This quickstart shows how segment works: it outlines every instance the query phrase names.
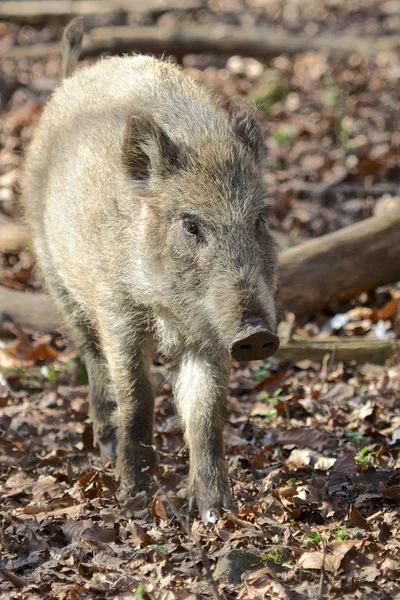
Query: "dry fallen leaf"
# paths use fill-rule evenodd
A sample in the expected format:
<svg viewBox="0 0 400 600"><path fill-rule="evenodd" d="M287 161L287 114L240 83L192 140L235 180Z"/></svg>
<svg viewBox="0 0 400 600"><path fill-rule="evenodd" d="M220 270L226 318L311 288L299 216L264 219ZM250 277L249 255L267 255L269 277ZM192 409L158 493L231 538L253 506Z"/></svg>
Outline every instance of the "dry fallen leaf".
<svg viewBox="0 0 400 600"><path fill-rule="evenodd" d="M163 503L160 497L161 496L156 495L153 500L151 510L153 518L159 518L163 520L163 521L167 521L168 517Z"/></svg>
<svg viewBox="0 0 400 600"><path fill-rule="evenodd" d="M318 450L322 450L326 445L330 438L329 434L323 431L315 430L309 430L305 428L294 428L284 431L278 431L276 437L277 441L282 444L292 444L296 446L315 448Z"/></svg>
<svg viewBox="0 0 400 600"><path fill-rule="evenodd" d="M342 560L345 554L331 554L320 552L305 552L300 558L298 562L301 567L305 569L314 569L319 570L323 569L330 572L337 572L340 566Z"/></svg>

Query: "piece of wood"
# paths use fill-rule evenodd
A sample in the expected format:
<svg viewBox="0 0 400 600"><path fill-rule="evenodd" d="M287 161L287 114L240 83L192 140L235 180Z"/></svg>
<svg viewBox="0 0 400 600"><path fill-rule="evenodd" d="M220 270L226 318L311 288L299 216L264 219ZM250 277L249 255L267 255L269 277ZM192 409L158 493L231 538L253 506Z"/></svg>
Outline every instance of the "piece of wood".
<svg viewBox="0 0 400 600"><path fill-rule="evenodd" d="M370 291L381 285L400 281L400 198L397 205L386 213L366 219L337 231L303 243L282 252L279 257L280 271L280 279L278 297L278 303L281 308L297 315L311 314L325 306L334 299L344 300L355 296L363 291Z"/></svg>
<svg viewBox="0 0 400 600"><path fill-rule="evenodd" d="M333 363L355 361L358 363L363 363L368 362L378 364L383 364L396 352L400 352L400 342L391 340L373 340L362 338L344 340L343 338L332 338L325 340L314 340L294 339L282 345L274 356L278 358L292 362L296 362L308 359L317 362L321 362L328 353Z"/></svg>
<svg viewBox="0 0 400 600"><path fill-rule="evenodd" d="M12 318L13 320L33 328L46 332L51 332L55 330L60 326L60 322L54 302L50 297L43 293L39 293L23 292L10 289L0 285L0 314L5 314Z"/></svg>
<svg viewBox="0 0 400 600"><path fill-rule="evenodd" d="M27 244L30 240L30 233L27 227L0 213L0 252L8 253L18 252L26 247Z"/></svg>
<svg viewBox="0 0 400 600"><path fill-rule="evenodd" d="M16 588L22 588L27 585L26 581L22 578L16 575L12 572L5 568L1 568L0 571L4 578L11 582Z"/></svg>
<svg viewBox="0 0 400 600"><path fill-rule="evenodd" d="M77 1L61 0L55 1L51 0L25 1L12 0L8 1L7 0L0 3L0 19L32 20L39 19L45 19L51 17L79 15L107 14L119 12L122 8L125 2L97 0L81 0Z"/></svg>
<svg viewBox="0 0 400 600"><path fill-rule="evenodd" d="M369 56L374 56L382 52L392 51L400 47L400 38L396 36L359 38L342 36L311 36L290 34L263 27L247 29L241 27L218 24L216 25L190 25L173 27L169 26L150 26L144 27L122 26L105 27L92 29L85 38L81 54L82 58L98 55L103 52L115 54L136 52L161 54L165 53L180 56L187 54L206 53L214 53L230 55L254 56L264 58L281 54L296 54L308 51L336 51L345 55L359 54ZM6 58L39 58L60 53L60 43L50 43L4 49L0 55Z"/></svg>
<svg viewBox="0 0 400 600"><path fill-rule="evenodd" d="M203 7L205 3L200 0L89 0L21 0L6 0L0 3L0 19L11 19L19 21L39 21L53 17L82 16L88 16L121 13L137 13L141 14L177 10L193 10Z"/></svg>

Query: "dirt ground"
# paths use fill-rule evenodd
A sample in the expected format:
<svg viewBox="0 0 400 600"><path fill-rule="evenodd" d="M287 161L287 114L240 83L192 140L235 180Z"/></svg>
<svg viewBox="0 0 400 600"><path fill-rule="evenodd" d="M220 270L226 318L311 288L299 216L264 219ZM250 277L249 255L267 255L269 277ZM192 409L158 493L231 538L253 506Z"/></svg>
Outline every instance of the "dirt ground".
<svg viewBox="0 0 400 600"><path fill-rule="evenodd" d="M102 465L94 445L88 410L86 373L64 330L44 335L0 316L0 596L5 599L89 599L181 600L212 597L201 555L170 509L171 501L208 557L221 599L315 599L352 598L385 600L400 598L400 365L396 355L386 365L337 363L328 355L321 364L304 360L294 364L272 359L240 368L235 364L231 377L225 442L230 474L238 506L238 514L225 514L214 526L204 527L195 511L189 518L186 484L188 458L174 410L171 386L172 362L155 356L153 375L156 396L155 437L161 458L160 477L163 491L155 483L150 493L129 497L119 488L111 465ZM185 55L182 68L224 97L239 94L258 104L268 152L265 174L270 199L272 228L282 249L340 228L379 212L391 197L400 202L400 53L395 51L371 57L310 52L292 56L281 54L265 61L236 56ZM170 24L177 22L222 23L252 27L267 25L291 33L350 35L399 35L400 9L396 0L249 1L211 0L190 10L160 10L131 16L131 23ZM59 76L60 58L4 60L0 63L0 213L16 218L20 215L18 182L24 146L29 142L37 119ZM395 339L400 337L399 301L400 283L392 284L293 321L294 332L309 341L330 337ZM34 25L0 22L0 48L59 40L66 19L48 18ZM0 284L18 290L40 291L44 283L34 270L30 244L22 252L0 255ZM121 22L121 16L87 18L86 28ZM291 322L291 315L282 314L282 321Z"/></svg>

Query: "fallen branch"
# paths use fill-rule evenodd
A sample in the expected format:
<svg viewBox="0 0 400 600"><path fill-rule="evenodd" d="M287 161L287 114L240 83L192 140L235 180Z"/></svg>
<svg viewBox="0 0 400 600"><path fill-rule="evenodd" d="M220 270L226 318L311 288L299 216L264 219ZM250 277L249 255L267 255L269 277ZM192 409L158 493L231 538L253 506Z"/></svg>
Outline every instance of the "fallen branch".
<svg viewBox="0 0 400 600"><path fill-rule="evenodd" d="M373 340L362 338L353 339L331 338L326 340L314 340L294 339L282 345L275 355L278 358L292 362L296 362L308 359L315 362L322 362L325 356L329 355L333 363L355 361L358 363L367 363L383 364L395 353L400 351L400 342L391 340Z"/></svg>
<svg viewBox="0 0 400 600"><path fill-rule="evenodd" d="M362 292L372 290L379 286L400 281L400 199L394 209L383 214L366 219L337 231L303 243L280 253L280 281L278 297L279 305L286 310L298 315L311 314L325 306L334 299L344 300L353 297Z"/></svg>
<svg viewBox="0 0 400 600"><path fill-rule="evenodd" d="M81 54L82 58L98 55L103 52L117 54L136 52L173 54L179 57L186 54L207 53L214 53L230 55L254 56L264 58L281 54L291 55L309 51L336 51L346 55L356 54L374 56L382 52L392 51L400 47L400 41L398 36L360 38L341 36L314 36L296 35L265 28L244 29L240 27L223 25L186 25L185 27L155 26L142 27L122 26L105 27L92 29L85 39ZM19 47L13 47L3 51L2 56L6 58L39 58L60 53L60 43L50 43Z"/></svg>
<svg viewBox="0 0 400 600"><path fill-rule="evenodd" d="M27 244L30 240L30 234L29 229L25 226L4 215L0 214L0 252L8 253L6 252L18 252L26 247Z"/></svg>
<svg viewBox="0 0 400 600"><path fill-rule="evenodd" d="M199 0L156 0L121 0L59 0L55 2L51 0L26 1L12 0L1 2L0 9L0 19L11 19L20 21L43 20L50 17L85 16L124 13L153 13L176 10L185 10L202 8L205 4Z"/></svg>
<svg viewBox="0 0 400 600"><path fill-rule="evenodd" d="M60 326L60 323L54 303L50 297L42 293L37 294L29 292L22 292L10 289L0 285L0 313L7 315L15 321L19 322L27 326L46 332L52 332Z"/></svg>
<svg viewBox="0 0 400 600"><path fill-rule="evenodd" d="M16 588L20 589L27 585L25 580L18 576L13 573L7 569L3 567L0 571L4 578L11 582Z"/></svg>

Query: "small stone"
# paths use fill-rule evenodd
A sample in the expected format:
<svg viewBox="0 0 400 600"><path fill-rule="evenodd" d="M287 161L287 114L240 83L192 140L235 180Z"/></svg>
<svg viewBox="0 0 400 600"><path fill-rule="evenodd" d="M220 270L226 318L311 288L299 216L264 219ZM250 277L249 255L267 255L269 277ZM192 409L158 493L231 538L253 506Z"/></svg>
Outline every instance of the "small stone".
<svg viewBox="0 0 400 600"><path fill-rule="evenodd" d="M225 548L218 559L214 574L216 578L220 578L233 584L237 584L241 583L242 574L254 568L259 567L263 564L263 562L260 554L249 550Z"/></svg>

